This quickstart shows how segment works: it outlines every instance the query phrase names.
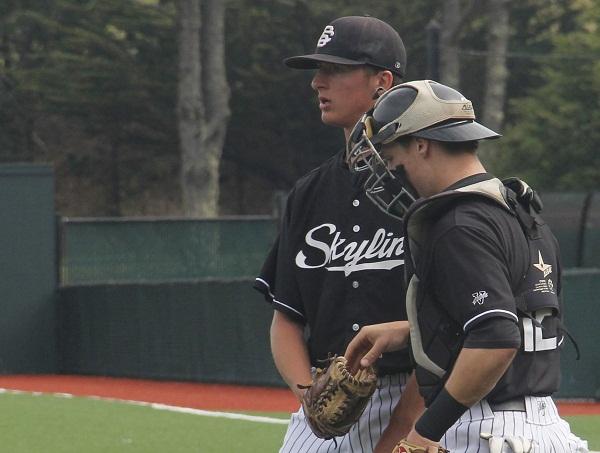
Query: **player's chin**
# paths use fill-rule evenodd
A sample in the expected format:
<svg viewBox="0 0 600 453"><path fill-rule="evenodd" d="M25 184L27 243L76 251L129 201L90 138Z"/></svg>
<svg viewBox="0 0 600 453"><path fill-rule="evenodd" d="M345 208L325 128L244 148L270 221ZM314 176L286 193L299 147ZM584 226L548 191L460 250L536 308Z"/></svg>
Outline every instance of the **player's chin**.
<svg viewBox="0 0 600 453"><path fill-rule="evenodd" d="M340 127L344 128L347 127L345 123L340 116L335 114L335 112L329 111L321 111L321 119L324 124L329 126Z"/></svg>

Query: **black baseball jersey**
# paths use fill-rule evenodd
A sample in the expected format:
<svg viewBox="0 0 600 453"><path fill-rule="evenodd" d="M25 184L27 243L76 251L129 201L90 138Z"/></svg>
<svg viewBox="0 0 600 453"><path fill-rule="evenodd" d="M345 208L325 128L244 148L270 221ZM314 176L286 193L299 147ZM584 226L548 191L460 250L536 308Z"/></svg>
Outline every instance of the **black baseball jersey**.
<svg viewBox="0 0 600 453"><path fill-rule="evenodd" d="M402 224L383 213L367 199L363 189L365 175L351 173L344 162L344 152L341 151L298 181L289 195L278 238L267 258L255 286L275 308L308 328L308 346L311 362L315 367L330 354L343 354L347 345L362 326L372 324L406 319L404 299L404 245ZM407 350L398 353L386 354L377 364L381 375L412 370Z"/></svg>
<svg viewBox="0 0 600 453"><path fill-rule="evenodd" d="M547 396L556 391L559 384L559 346L561 342L560 271L557 241L541 219L522 212L520 216L509 201L516 203L516 198L506 198L507 192L500 181L486 174L466 178L429 201L423 200L412 209L407 218L414 275L409 292L409 317L412 323L411 309L416 318L418 335L412 345L416 361L425 366L417 366L417 378L426 401L431 401L444 384L470 330L494 318L505 318L518 324L521 335L520 349L511 366L488 396L488 400L498 402L525 395ZM505 346L489 341L488 348Z"/></svg>

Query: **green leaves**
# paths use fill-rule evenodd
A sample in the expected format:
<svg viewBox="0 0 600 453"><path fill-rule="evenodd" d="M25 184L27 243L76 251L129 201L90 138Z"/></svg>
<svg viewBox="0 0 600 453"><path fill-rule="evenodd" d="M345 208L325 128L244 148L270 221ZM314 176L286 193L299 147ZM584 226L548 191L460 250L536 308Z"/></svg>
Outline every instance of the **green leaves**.
<svg viewBox="0 0 600 453"><path fill-rule="evenodd" d="M600 138L600 62L600 30L591 24L598 24L600 7L596 2L579 2L579 9L574 21L575 27L570 33L553 35L551 54L557 57L549 59L540 71L540 84L529 91L528 95L515 99L510 103L508 116L510 123L503 143L499 169L503 174L515 174L523 176L533 185L541 189L564 190L596 189L600 183L600 158L597 149Z"/></svg>

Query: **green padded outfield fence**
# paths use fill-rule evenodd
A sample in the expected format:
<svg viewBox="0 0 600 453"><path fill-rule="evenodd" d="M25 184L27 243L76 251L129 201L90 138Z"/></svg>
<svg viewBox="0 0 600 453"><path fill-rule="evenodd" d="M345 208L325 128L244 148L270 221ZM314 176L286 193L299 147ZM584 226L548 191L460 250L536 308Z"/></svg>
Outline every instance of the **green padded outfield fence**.
<svg viewBox="0 0 600 453"><path fill-rule="evenodd" d="M60 246L61 252L60 281L63 286L103 282L149 282L179 280L193 280L206 277L233 278L255 275L260 268L266 252L273 242L277 228L277 221L270 217L232 217L215 219L170 218L127 218L85 219L63 218L61 222Z"/></svg>
<svg viewBox="0 0 600 453"><path fill-rule="evenodd" d="M84 374L260 385L283 385L270 357L269 330L272 311L262 297L254 290L250 279L205 279L201 281L155 284L108 284L61 288L60 293L59 320L59 342L61 354L61 371L68 374Z"/></svg>
<svg viewBox="0 0 600 453"><path fill-rule="evenodd" d="M0 165L0 210L2 217L0 228L0 373L13 373L56 372L57 360L55 329L56 317L55 310L56 268L56 219L54 205L54 173L47 165Z"/></svg>
<svg viewBox="0 0 600 453"><path fill-rule="evenodd" d="M197 282L176 282L157 284L104 284L62 288L60 292L60 333L61 371L65 373L88 374L251 384L258 385L284 385L272 363L268 335L272 310L252 287L252 279L205 279ZM562 356L563 381L559 396L566 398L600 398L600 350L595 315L597 296L600 292L600 270L567 270L564 280L566 325L579 344L582 358L576 362L574 347L566 341Z"/></svg>
<svg viewBox="0 0 600 453"><path fill-rule="evenodd" d="M236 217L212 219L152 218L62 218L60 222L60 284L64 286L113 282L146 282L190 280L208 277L233 278L256 276L277 233L278 220L272 217ZM600 193L544 193L544 217L551 226L561 245L563 268L582 267L600 267Z"/></svg>
<svg viewBox="0 0 600 453"><path fill-rule="evenodd" d="M3 291L0 337L0 373L50 373L55 372L268 385L284 385L271 360L268 333L272 310L251 286L277 233L278 220L271 217L229 218L212 220L164 218L114 219L60 219L57 229L53 198L53 172L48 166L0 166L0 206L6 218L2 224L1 286ZM564 348L562 397L600 398L600 348L596 317L600 280L600 268L600 196L596 193L544 194L545 216L560 240L565 270L564 288L567 326L580 344L583 359L576 361L573 347L567 343Z"/></svg>
<svg viewBox="0 0 600 453"><path fill-rule="evenodd" d="M245 217L213 220L164 218L120 219L61 219L60 247L61 253L59 302L60 366L61 372L270 385L284 385L273 367L268 340L271 311L262 297L250 288L276 235L278 220L270 217ZM573 346L566 344L563 356L563 384L560 397L600 397L600 349L593 316L600 291L600 270L575 268L582 265L600 267L600 196L594 193L555 193L544 195L545 217L561 243L565 273L566 320L568 328L580 344L583 359L576 361Z"/></svg>
<svg viewBox="0 0 600 453"><path fill-rule="evenodd" d="M559 396L567 398L594 398L600 400L600 331L598 324L597 314L599 309L600 281L600 269L568 269L564 272L563 283L563 288L565 311L565 326L575 339L581 351L581 359L576 361L575 349L566 337L561 356L562 383Z"/></svg>

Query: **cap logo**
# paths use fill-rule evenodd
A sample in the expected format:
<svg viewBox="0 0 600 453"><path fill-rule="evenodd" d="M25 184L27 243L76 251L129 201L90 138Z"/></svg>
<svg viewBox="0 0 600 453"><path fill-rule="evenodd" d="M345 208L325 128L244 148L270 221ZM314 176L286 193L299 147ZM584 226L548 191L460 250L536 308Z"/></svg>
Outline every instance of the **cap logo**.
<svg viewBox="0 0 600 453"><path fill-rule="evenodd" d="M331 25L327 25L324 29L324 30L317 43L317 47L324 47L327 43L331 41L335 33L334 32L334 27Z"/></svg>
<svg viewBox="0 0 600 453"><path fill-rule="evenodd" d="M400 69L401 67L401 63L399 62L395 62L395 65L394 65L396 69Z"/></svg>

